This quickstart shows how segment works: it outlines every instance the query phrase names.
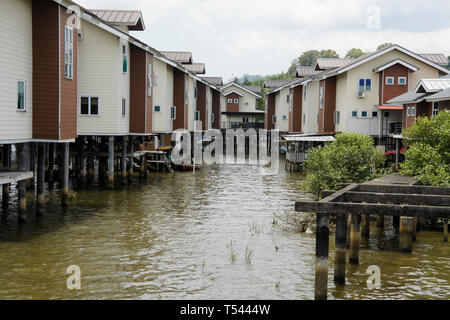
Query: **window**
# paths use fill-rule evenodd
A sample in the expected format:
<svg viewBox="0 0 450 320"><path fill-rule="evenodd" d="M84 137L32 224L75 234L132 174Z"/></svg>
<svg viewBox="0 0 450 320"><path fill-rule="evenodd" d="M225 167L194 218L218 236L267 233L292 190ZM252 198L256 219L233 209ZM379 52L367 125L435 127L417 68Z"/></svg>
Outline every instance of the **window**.
<svg viewBox="0 0 450 320"><path fill-rule="evenodd" d="M377 116L378 118L378 112L377 111L373 111L372 113L372 117L376 118Z"/></svg>
<svg viewBox="0 0 450 320"><path fill-rule="evenodd" d="M238 104L239 103L239 99L234 99L234 104Z"/></svg>
<svg viewBox="0 0 450 320"><path fill-rule="evenodd" d="M411 107L411 116L415 116L416 114L416 107L414 106L415 107Z"/></svg>
<svg viewBox="0 0 450 320"><path fill-rule="evenodd" d="M17 110L20 111L26 111L26 82L23 80L19 80L17 83Z"/></svg>
<svg viewBox="0 0 450 320"><path fill-rule="evenodd" d="M407 116L411 116L411 108L409 107L407 107Z"/></svg>
<svg viewBox="0 0 450 320"><path fill-rule="evenodd" d="M82 96L80 99L80 115L88 115L95 116L99 115L99 97L92 97Z"/></svg>
<svg viewBox="0 0 450 320"><path fill-rule="evenodd" d="M289 93L286 97L286 102L289 103L290 101L290 95Z"/></svg>
<svg viewBox="0 0 450 320"><path fill-rule="evenodd" d="M151 97L152 95L152 66L150 63L148 66L148 96Z"/></svg>
<svg viewBox="0 0 450 320"><path fill-rule="evenodd" d="M276 116L274 115L272 115L272 123L275 124L276 122Z"/></svg>
<svg viewBox="0 0 450 320"><path fill-rule="evenodd" d="M211 113L211 117L210 120L212 124L214 121L214 113Z"/></svg>
<svg viewBox="0 0 450 320"><path fill-rule="evenodd" d="M285 115L283 115L282 118L283 120L287 120L287 116Z"/></svg>
<svg viewBox="0 0 450 320"><path fill-rule="evenodd" d="M438 102L433 102L432 112L432 116L436 116L439 112Z"/></svg>
<svg viewBox="0 0 450 320"><path fill-rule="evenodd" d="M160 112L161 111L161 107L159 106L154 106L154 112Z"/></svg>
<svg viewBox="0 0 450 320"><path fill-rule="evenodd" d="M389 118L390 117L390 113L386 111L385 113L384 111L384 116L385 118Z"/></svg>
<svg viewBox="0 0 450 320"><path fill-rule="evenodd" d="M176 118L176 106L172 106L170 110L170 116L171 120L175 120Z"/></svg>
<svg viewBox="0 0 450 320"><path fill-rule="evenodd" d="M372 80L369 78L363 78L359 79L358 91L361 92L371 91L372 87Z"/></svg>
<svg viewBox="0 0 450 320"><path fill-rule="evenodd" d="M233 99L228 99L228 103L231 104L233 103Z"/></svg>
<svg viewBox="0 0 450 320"><path fill-rule="evenodd" d="M357 111L352 111L352 117L357 117Z"/></svg>
<svg viewBox="0 0 450 320"><path fill-rule="evenodd" d="M194 91L194 98L197 98L197 86L195 86Z"/></svg>
<svg viewBox="0 0 450 320"><path fill-rule="evenodd" d="M126 100L124 97L122 100L122 117L125 117L126 115Z"/></svg>
<svg viewBox="0 0 450 320"><path fill-rule="evenodd" d="M361 117L367 117L368 116L368 112L366 111L362 111L361 113Z"/></svg>
<svg viewBox="0 0 450 320"><path fill-rule="evenodd" d="M334 122L335 124L339 124L340 122L340 111L336 111L334 114Z"/></svg>
<svg viewBox="0 0 450 320"><path fill-rule="evenodd" d="M243 123L248 123L249 122L249 118L244 116L243 119Z"/></svg>
<svg viewBox="0 0 450 320"><path fill-rule="evenodd" d="M405 77L398 77L398 84L401 85L406 85L407 83L407 78Z"/></svg>
<svg viewBox="0 0 450 320"><path fill-rule="evenodd" d="M319 104L320 109L323 109L323 99L324 101L323 96L323 87L320 87L320 92L319 96L320 94L319 100L320 98L320 106Z"/></svg>
<svg viewBox="0 0 450 320"><path fill-rule="evenodd" d="M195 111L194 116L194 120L196 121L200 121L200 111Z"/></svg>
<svg viewBox="0 0 450 320"><path fill-rule="evenodd" d="M123 72L126 73L127 71L127 49L126 45L122 45L123 64Z"/></svg>
<svg viewBox="0 0 450 320"><path fill-rule="evenodd" d="M394 77L386 77L386 85L394 85Z"/></svg>
<svg viewBox="0 0 450 320"><path fill-rule="evenodd" d="M69 79L73 79L73 29L67 26L65 26L65 40L64 61L64 66L65 78Z"/></svg>

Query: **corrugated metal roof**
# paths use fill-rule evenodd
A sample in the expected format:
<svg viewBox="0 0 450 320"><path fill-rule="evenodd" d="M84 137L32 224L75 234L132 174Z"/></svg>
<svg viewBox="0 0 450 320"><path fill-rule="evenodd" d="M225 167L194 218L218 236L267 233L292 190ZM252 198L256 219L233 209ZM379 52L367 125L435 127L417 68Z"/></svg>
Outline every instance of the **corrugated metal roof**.
<svg viewBox="0 0 450 320"><path fill-rule="evenodd" d="M374 72L379 72L384 70L395 64L400 64L413 71L413 72L419 70L419 68L401 59L394 59L380 66L376 67L371 70Z"/></svg>
<svg viewBox="0 0 450 320"><path fill-rule="evenodd" d="M387 101L387 103L392 104L400 104L413 103L417 103L423 100L423 97L427 94L425 93L417 93L413 90L396 97Z"/></svg>
<svg viewBox="0 0 450 320"><path fill-rule="evenodd" d="M177 51L161 51L162 54L168 59L178 63L187 64L191 64L192 62L192 54L191 52Z"/></svg>
<svg viewBox="0 0 450 320"><path fill-rule="evenodd" d="M196 74L205 74L206 70L205 64L203 63L192 63L194 64L189 64L183 65L186 69Z"/></svg>
<svg viewBox="0 0 450 320"><path fill-rule="evenodd" d="M321 72L320 71L316 71L313 66L298 66L296 70L296 73L297 77L302 77L314 75L315 75Z"/></svg>
<svg viewBox="0 0 450 320"><path fill-rule="evenodd" d="M328 142L335 141L335 138L332 136L284 136L284 139L288 142Z"/></svg>
<svg viewBox="0 0 450 320"><path fill-rule="evenodd" d="M260 86L254 85L242 85L242 87L246 88L248 90L258 94L262 91Z"/></svg>
<svg viewBox="0 0 450 320"><path fill-rule="evenodd" d="M316 62L316 68L314 69L326 70L338 68L345 66L355 61L355 59L351 58L318 58Z"/></svg>
<svg viewBox="0 0 450 320"><path fill-rule="evenodd" d="M221 77L207 77L203 76L199 78L201 78L208 82L208 83L212 84L216 86L222 86L223 84L223 78Z"/></svg>
<svg viewBox="0 0 450 320"><path fill-rule="evenodd" d="M437 101L446 100L450 100L450 88L449 88L447 89L446 89L430 96L425 99L428 101Z"/></svg>
<svg viewBox="0 0 450 320"><path fill-rule="evenodd" d="M431 92L438 92L445 89L450 88L450 78L438 78L434 79L422 79L419 83L415 91L417 92L420 88L423 88L426 92L430 93Z"/></svg>
<svg viewBox="0 0 450 320"><path fill-rule="evenodd" d="M91 10L88 10L109 24L113 26L128 26L130 30L138 30L143 31L145 28L141 11L135 10L112 10L95 9Z"/></svg>
<svg viewBox="0 0 450 320"><path fill-rule="evenodd" d="M447 57L443 54L437 53L439 54L435 54L418 54L421 56L431 61L440 65L447 66L449 62Z"/></svg>
<svg viewBox="0 0 450 320"><path fill-rule="evenodd" d="M264 83L264 88L269 88L271 89L280 87L292 81L293 80L265 80Z"/></svg>

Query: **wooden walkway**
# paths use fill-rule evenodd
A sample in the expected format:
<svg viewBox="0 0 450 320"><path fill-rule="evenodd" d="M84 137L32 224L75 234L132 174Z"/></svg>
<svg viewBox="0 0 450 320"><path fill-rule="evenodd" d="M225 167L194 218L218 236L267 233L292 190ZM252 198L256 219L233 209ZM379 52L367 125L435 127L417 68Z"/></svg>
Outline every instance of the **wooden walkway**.
<svg viewBox="0 0 450 320"><path fill-rule="evenodd" d="M33 172L18 172L4 171L0 171L0 185L8 184L12 183L16 183L20 181L27 180L33 177Z"/></svg>

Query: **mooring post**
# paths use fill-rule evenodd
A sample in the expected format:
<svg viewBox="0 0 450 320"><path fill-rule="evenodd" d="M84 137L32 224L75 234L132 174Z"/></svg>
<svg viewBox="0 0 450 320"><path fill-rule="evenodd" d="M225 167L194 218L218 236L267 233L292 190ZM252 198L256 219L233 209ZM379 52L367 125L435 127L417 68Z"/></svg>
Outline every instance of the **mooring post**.
<svg viewBox="0 0 450 320"><path fill-rule="evenodd" d="M110 136L108 140L108 183L109 187L113 187L114 183L114 137L112 136Z"/></svg>
<svg viewBox="0 0 450 320"><path fill-rule="evenodd" d="M18 221L20 225L26 221L27 210L26 187L27 183L25 179L18 182L18 201L19 205L18 212ZM18 165L18 172L24 172L28 171L30 163L29 160L29 143L24 143L16 145L19 152Z"/></svg>
<svg viewBox="0 0 450 320"><path fill-rule="evenodd" d="M11 146L9 145L4 144L3 147L2 161L4 170L5 169L10 169L11 164L10 161L11 150ZM3 184L2 187L2 208L4 211L7 210L9 204L10 184Z"/></svg>
<svg viewBox="0 0 450 320"><path fill-rule="evenodd" d="M382 215L377 215L376 223L376 227L379 228L383 228L384 226L384 216Z"/></svg>
<svg viewBox="0 0 450 320"><path fill-rule="evenodd" d="M48 146L48 154L49 152L48 159L48 182L49 184L54 182L54 153L55 147L54 149L55 144L53 143L49 143Z"/></svg>
<svg viewBox="0 0 450 320"><path fill-rule="evenodd" d="M62 171L62 204L63 206L67 206L69 197L69 143L63 143L63 155L62 168L60 168L60 171Z"/></svg>
<svg viewBox="0 0 450 320"><path fill-rule="evenodd" d="M316 242L316 259L315 282L315 300L326 300L327 298L328 265L329 235L329 213L317 213Z"/></svg>
<svg viewBox="0 0 450 320"><path fill-rule="evenodd" d="M122 184L125 185L127 181L127 142L127 138L128 137L124 136L122 138L122 155L121 159L122 175Z"/></svg>
<svg viewBox="0 0 450 320"><path fill-rule="evenodd" d="M361 232L360 230L361 216L357 214L351 214L350 238L349 259L349 263L352 264L359 264L359 256L360 240Z"/></svg>
<svg viewBox="0 0 450 320"><path fill-rule="evenodd" d="M134 141L133 136L130 136L130 150L131 156L128 163L128 182L131 183L132 181L133 172L134 152Z"/></svg>
<svg viewBox="0 0 450 320"><path fill-rule="evenodd" d="M402 216L401 218L400 216L399 227L399 250L403 252L410 253L412 252L413 229L413 218L411 217L406 217Z"/></svg>
<svg viewBox="0 0 450 320"><path fill-rule="evenodd" d="M338 214L336 224L335 247L334 277L334 282L341 284L345 284L345 276L346 254L346 249L347 227L347 214Z"/></svg>
<svg viewBox="0 0 450 320"><path fill-rule="evenodd" d="M367 239L369 238L370 232L370 215L368 214L363 214L361 217L361 237Z"/></svg>
<svg viewBox="0 0 450 320"><path fill-rule="evenodd" d="M444 239L443 237L444 242L448 242L448 219L444 219L443 229L444 237Z"/></svg>
<svg viewBox="0 0 450 320"><path fill-rule="evenodd" d="M36 213L39 215L43 213L44 201L44 191L45 169L45 143L38 143L38 152L37 175L37 192Z"/></svg>

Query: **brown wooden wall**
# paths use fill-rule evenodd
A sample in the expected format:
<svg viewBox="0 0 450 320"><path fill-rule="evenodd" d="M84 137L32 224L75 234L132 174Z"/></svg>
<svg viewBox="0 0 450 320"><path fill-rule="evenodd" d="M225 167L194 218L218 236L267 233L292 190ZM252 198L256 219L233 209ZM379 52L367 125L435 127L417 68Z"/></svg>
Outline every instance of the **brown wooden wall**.
<svg viewBox="0 0 450 320"><path fill-rule="evenodd" d="M212 128L215 129L220 129L221 119L220 100L220 92L216 90L212 90L212 111L214 115L214 121L212 124Z"/></svg>
<svg viewBox="0 0 450 320"><path fill-rule="evenodd" d="M290 129L294 132L301 132L302 130L302 111L303 91L303 87L301 86L297 86L292 89L293 91L292 97L293 101L292 114L292 129Z"/></svg>
<svg viewBox="0 0 450 320"><path fill-rule="evenodd" d="M59 52L58 29L59 24L58 19L58 15L59 5L52 1L32 1L33 49L33 138L38 139L59 139L59 131L58 127L59 117L59 75L58 56Z"/></svg>
<svg viewBox="0 0 450 320"><path fill-rule="evenodd" d="M226 109L227 112L239 112L239 108L240 96L237 94L235 93L231 93L225 97L226 99L227 106ZM228 103L228 99L232 99L233 101L232 103ZM238 99L238 103L234 103L235 98L236 99Z"/></svg>
<svg viewBox="0 0 450 320"><path fill-rule="evenodd" d="M184 125L185 123L185 73L179 70L174 68L173 87L173 96L174 106L176 106L176 118L173 122L173 130L180 129L185 129Z"/></svg>
<svg viewBox="0 0 450 320"><path fill-rule="evenodd" d="M386 69L381 73L382 87L382 99L380 99L384 105L391 99L396 97L408 91L408 86L409 78L408 80L409 69L399 64L396 64ZM407 85L398 85L398 77L406 77L407 81ZM394 85L386 85L386 77L394 77Z"/></svg>
<svg viewBox="0 0 450 320"><path fill-rule="evenodd" d="M206 99L206 85L200 82L197 82L197 106L196 110L200 112L200 121L202 121L202 130L206 130L207 126L207 120Z"/></svg>
<svg viewBox="0 0 450 320"><path fill-rule="evenodd" d="M131 44L130 45L130 67L129 65L130 73L130 133L145 133L146 116L147 78L146 80L147 72L147 66L146 51Z"/></svg>
<svg viewBox="0 0 450 320"><path fill-rule="evenodd" d="M323 94L324 92L323 100L323 109L319 109L319 116L318 133L328 133L335 132L334 115L336 108L336 77L331 77L320 81L319 87L323 87Z"/></svg>
<svg viewBox="0 0 450 320"><path fill-rule="evenodd" d="M275 124L273 124L272 119L272 117L275 113L275 100L276 94L269 94L265 97L267 97L267 107L265 119L265 129L267 130L271 130L275 128ZM279 121L279 119L276 120Z"/></svg>

